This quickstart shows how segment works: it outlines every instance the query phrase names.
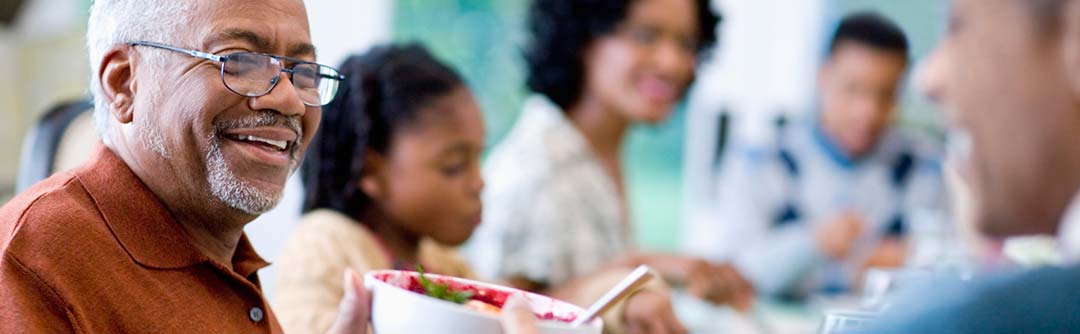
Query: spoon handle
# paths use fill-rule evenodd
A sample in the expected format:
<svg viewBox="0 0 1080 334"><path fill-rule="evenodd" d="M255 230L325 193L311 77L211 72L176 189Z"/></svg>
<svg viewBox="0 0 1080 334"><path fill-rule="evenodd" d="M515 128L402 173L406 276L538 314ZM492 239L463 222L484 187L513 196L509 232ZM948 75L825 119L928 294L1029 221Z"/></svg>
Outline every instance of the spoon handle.
<svg viewBox="0 0 1080 334"><path fill-rule="evenodd" d="M571 323L575 326L580 326L591 321L598 316L604 313L614 305L629 296L630 294L649 281L653 276L650 268L646 265L642 265L637 267L634 271L616 285L598 300L591 305L584 313Z"/></svg>

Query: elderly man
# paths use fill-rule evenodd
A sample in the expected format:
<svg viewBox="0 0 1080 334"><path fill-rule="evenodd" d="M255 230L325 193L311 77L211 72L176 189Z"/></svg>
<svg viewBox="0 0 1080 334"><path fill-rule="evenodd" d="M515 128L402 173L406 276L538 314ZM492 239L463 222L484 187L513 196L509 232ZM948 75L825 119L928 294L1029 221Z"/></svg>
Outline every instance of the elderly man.
<svg viewBox="0 0 1080 334"><path fill-rule="evenodd" d="M11 200L0 211L0 333L266 333L282 331L261 292L257 270L268 264L254 252L243 232L243 226L278 203L287 177L296 169L321 117L320 107L333 97L340 77L334 69L317 64L302 0L166 1L128 0L97 0L90 13L88 39L98 130L103 142L81 168L49 178ZM343 309L356 319L342 319L362 332L366 325L367 294L361 291Z"/></svg>
<svg viewBox="0 0 1080 334"><path fill-rule="evenodd" d="M1080 218L1080 50L1080 0L954 0L948 34L927 65L922 81L928 93L945 107L957 138L952 157L958 161L978 203L978 227L988 235L997 237L1025 234L1055 234ZM932 290L912 291L921 294L896 306L901 311L867 333L1077 333L1080 328L1080 266L1073 262L1063 267L999 276L967 286L935 285Z"/></svg>

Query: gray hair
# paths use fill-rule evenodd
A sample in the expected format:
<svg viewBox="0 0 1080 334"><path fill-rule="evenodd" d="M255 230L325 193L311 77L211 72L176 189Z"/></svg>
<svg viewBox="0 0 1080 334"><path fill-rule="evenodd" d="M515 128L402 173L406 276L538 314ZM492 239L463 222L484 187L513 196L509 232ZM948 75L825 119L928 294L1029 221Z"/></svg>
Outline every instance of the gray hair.
<svg viewBox="0 0 1080 334"><path fill-rule="evenodd" d="M186 30L182 28L190 24L190 16L185 14L193 11L194 5L190 0L94 0L91 6L87 30L87 44L91 73L90 90L94 103L94 116L97 133L107 146L112 146L108 136L109 116L112 106L105 98L99 76L101 61L107 51L115 45L144 40L165 43L176 42L175 35ZM163 52L143 52L148 64L160 64L165 56Z"/></svg>

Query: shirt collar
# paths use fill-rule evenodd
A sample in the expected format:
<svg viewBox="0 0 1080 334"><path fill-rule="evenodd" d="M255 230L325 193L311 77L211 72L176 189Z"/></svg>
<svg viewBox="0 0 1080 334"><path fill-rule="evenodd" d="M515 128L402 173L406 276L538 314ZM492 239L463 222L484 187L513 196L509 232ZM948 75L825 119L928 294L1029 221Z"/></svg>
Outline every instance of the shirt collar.
<svg viewBox="0 0 1080 334"><path fill-rule="evenodd" d="M108 148L98 143L88 162L76 171L76 176L84 185L108 226L120 244L133 260L146 267L161 269L179 269L211 260L195 247L186 233L156 196L121 159ZM233 258L234 271L246 277L269 264L258 256L244 234L239 242Z"/></svg>
<svg viewBox="0 0 1080 334"><path fill-rule="evenodd" d="M857 160L851 157L839 147L837 143L825 133L823 126L819 121L813 128L812 135L814 143L826 153L828 157L838 165L846 169L851 169L856 166Z"/></svg>
<svg viewBox="0 0 1080 334"><path fill-rule="evenodd" d="M531 135L543 136L546 153L554 163L560 164L570 161L578 161L582 159L591 160L595 159L594 154L590 148L584 135L572 122L564 110L542 95L533 95L526 100L523 107L522 120L517 123L530 128L527 132Z"/></svg>

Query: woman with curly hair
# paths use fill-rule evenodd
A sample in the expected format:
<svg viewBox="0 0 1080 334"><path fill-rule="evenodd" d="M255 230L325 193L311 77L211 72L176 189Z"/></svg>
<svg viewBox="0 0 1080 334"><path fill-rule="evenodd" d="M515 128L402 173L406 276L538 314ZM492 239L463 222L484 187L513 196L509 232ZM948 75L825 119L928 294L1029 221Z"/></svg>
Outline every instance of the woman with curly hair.
<svg viewBox="0 0 1080 334"><path fill-rule="evenodd" d="M492 152L483 170L486 182L484 221L466 247L466 255L480 273L526 286L543 287L556 285L602 267L647 264L659 270L669 283L685 286L690 293L715 303L746 309L754 298L752 288L732 267L681 256L635 252L627 208L620 151L629 128L636 123L654 124L667 119L694 79L696 66L716 42L718 17L711 10L707 0L536 0L529 11L531 41L525 50L528 88L535 94L525 104L522 114L508 136Z"/></svg>

